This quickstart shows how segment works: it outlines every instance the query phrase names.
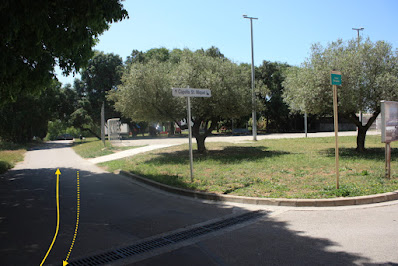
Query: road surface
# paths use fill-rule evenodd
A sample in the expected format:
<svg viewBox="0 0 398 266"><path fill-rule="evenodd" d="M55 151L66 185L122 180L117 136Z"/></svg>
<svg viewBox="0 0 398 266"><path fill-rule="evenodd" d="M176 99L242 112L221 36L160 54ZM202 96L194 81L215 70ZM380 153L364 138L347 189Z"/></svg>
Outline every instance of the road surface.
<svg viewBox="0 0 398 266"><path fill-rule="evenodd" d="M94 257L98 254L106 254L120 247L134 246L149 239L173 235L187 227L195 229L209 223L226 219L261 208L265 213L259 218L173 244L158 248L148 252L111 261L109 265L312 265L354 265L375 264L398 265L398 202L350 207L328 208L301 208L265 207L207 202L172 195L135 183L126 177L106 172L75 154L67 141L44 144L26 154L25 160L12 170L0 176L0 235L0 265L40 265L51 243L56 227L56 214L55 193L56 179L55 172L58 167L61 171L60 182L60 230L56 241L44 265L60 265L69 251L75 229L76 217L76 177L79 170L81 191L80 222L76 241L69 260L71 262Z"/></svg>

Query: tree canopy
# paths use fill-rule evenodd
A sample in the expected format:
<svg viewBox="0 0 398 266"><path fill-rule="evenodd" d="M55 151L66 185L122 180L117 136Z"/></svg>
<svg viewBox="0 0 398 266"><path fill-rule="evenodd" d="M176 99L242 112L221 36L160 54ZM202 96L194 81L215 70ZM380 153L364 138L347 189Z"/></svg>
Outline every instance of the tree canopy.
<svg viewBox="0 0 398 266"><path fill-rule="evenodd" d="M108 54L96 51L93 57L89 61L87 67L83 68L81 75L81 80L77 79L75 80L74 87L78 97L78 103L75 110L70 116L70 123L77 128L88 131L99 138L101 116L100 116L102 103L105 103L105 114L107 119L120 116L120 114L116 114L113 107L113 103L107 101L106 96L108 91L117 89L117 87L121 82L121 78L123 70L123 62L121 57L112 53Z"/></svg>
<svg viewBox="0 0 398 266"><path fill-rule="evenodd" d="M266 95L259 95L260 99L263 104L263 109L262 114L266 119L267 124L266 128L268 132L272 131L277 132L285 132L297 129L293 126L293 122L298 115L291 113L288 106L284 101L282 96L284 91L284 88L282 84L285 78L284 73L286 69L290 67L288 64L284 63L264 61L259 67L256 67L256 75L255 73L256 80L261 81L268 89Z"/></svg>
<svg viewBox="0 0 398 266"><path fill-rule="evenodd" d="M87 64L88 59L92 57L92 48L96 43L98 36L108 29L110 23L122 20L128 16L127 12L123 7L120 0L92 0L88 1L40 0L33 1L27 0L18 1L10 0L2 0L0 4L0 21L3 26L0 30L1 41L0 52L0 105L13 101L19 96L23 94L37 93L50 85L54 76L54 66L58 64L65 74L76 72Z"/></svg>
<svg viewBox="0 0 398 266"><path fill-rule="evenodd" d="M46 137L48 121L57 118L64 111L63 108L59 108L59 104L62 100L67 92L61 89L61 84L54 79L51 84L42 92L38 95L21 95L17 102L10 102L0 106L0 139L17 143L25 143L31 141L34 136L42 138Z"/></svg>
<svg viewBox="0 0 398 266"><path fill-rule="evenodd" d="M155 59L145 63L139 62L129 65L122 78L122 83L117 90L111 92L110 98L115 101L115 108L125 116L135 120L170 121L178 122L186 117L186 99L172 96L171 87L186 88L206 88L212 90L212 98L192 98L193 134L197 141L199 151L204 152L205 148L204 142L206 138L216 126L218 121L222 119L238 118L249 113L251 109L250 84L250 69L231 62L224 58L220 58L217 52L215 57L202 51L192 52L188 50L181 51L173 50L171 60L161 62ZM205 130L202 134L199 129L201 124Z"/></svg>
<svg viewBox="0 0 398 266"><path fill-rule="evenodd" d="M313 45L309 59L302 64L300 68L294 67L288 70L283 84L285 88L284 99L293 111L306 112L313 114L331 115L333 111L333 100L330 82L330 70L337 70L342 72L342 86L338 86L338 110L340 115L348 119L358 127L357 150L364 151L366 133L380 112L380 100L398 100L398 52L394 52L391 45L382 41L374 43L368 39L361 42L354 40L346 42L339 40L330 44L325 48L318 44ZM357 114L360 110L373 113L366 125L362 125Z"/></svg>

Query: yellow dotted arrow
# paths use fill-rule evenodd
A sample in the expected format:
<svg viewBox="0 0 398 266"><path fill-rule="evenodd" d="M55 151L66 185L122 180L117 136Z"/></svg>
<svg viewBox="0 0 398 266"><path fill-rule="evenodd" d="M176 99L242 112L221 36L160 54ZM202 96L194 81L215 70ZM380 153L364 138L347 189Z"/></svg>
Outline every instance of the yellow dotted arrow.
<svg viewBox="0 0 398 266"><path fill-rule="evenodd" d="M79 174L79 170L77 173L77 218L76 223L74 236L68 253L66 258L63 262L63 266L69 265L68 264L68 260L72 251L76 238L78 230L79 221L80 211L80 187Z"/></svg>

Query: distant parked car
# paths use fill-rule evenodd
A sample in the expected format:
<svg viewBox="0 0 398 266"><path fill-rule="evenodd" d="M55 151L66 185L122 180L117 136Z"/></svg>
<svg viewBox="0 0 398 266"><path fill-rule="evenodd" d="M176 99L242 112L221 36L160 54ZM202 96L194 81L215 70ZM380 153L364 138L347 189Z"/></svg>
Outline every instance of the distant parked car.
<svg viewBox="0 0 398 266"><path fill-rule="evenodd" d="M63 134L59 136L58 135L57 140L72 140L74 139L72 135L68 134Z"/></svg>

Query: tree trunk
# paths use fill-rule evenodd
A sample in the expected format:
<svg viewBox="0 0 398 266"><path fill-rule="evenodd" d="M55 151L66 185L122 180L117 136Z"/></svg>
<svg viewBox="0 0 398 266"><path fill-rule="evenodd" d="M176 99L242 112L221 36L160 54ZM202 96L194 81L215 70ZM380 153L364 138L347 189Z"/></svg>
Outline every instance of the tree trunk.
<svg viewBox="0 0 398 266"><path fill-rule="evenodd" d="M170 128L168 136L173 136L175 133L175 129L174 122L170 122Z"/></svg>
<svg viewBox="0 0 398 266"><path fill-rule="evenodd" d="M200 134L200 127L202 120L203 119L199 118L194 121L194 124L192 128L192 132L193 136L196 138L198 152L202 154L206 153L205 139L209 136L216 126L218 121L219 120L215 119L210 120L211 122L210 126L211 127L207 128L209 121L206 121L205 124L206 126L204 134Z"/></svg>
<svg viewBox="0 0 398 266"><path fill-rule="evenodd" d="M354 113L351 113L347 115L342 115L347 118L356 125L358 130L357 139L357 146L356 150L362 153L366 151L365 144L367 130L368 130L376 119L378 115L381 112L378 110L374 112L372 116L368 121L366 125L362 125L362 121L359 121L359 117Z"/></svg>
<svg viewBox="0 0 398 266"><path fill-rule="evenodd" d="M196 137L196 139L198 152L202 154L206 153L205 140L207 136L203 135L200 135L202 136Z"/></svg>
<svg viewBox="0 0 398 266"><path fill-rule="evenodd" d="M360 126L358 127L357 142L357 147L356 149L357 151L362 153L366 151L365 146L365 142L367 130L368 129L364 126Z"/></svg>

